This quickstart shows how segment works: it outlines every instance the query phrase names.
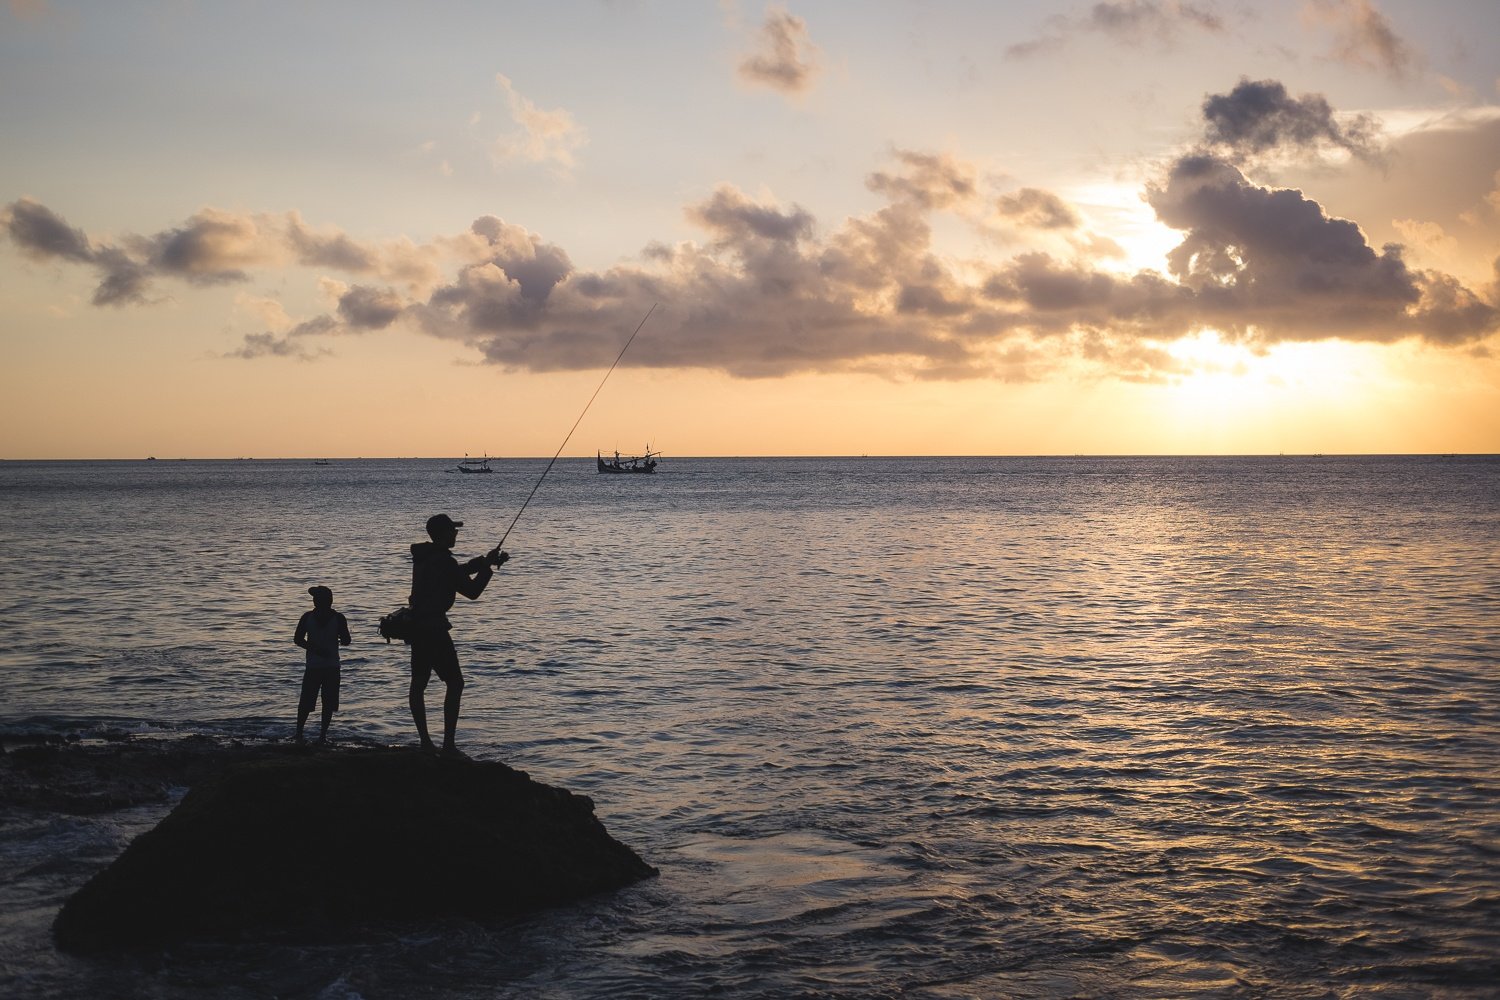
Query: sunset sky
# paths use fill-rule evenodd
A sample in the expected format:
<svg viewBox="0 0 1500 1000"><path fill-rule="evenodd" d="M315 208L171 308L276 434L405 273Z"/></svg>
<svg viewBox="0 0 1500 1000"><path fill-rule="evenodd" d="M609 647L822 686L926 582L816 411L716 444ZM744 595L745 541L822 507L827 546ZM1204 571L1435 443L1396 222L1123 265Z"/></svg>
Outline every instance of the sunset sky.
<svg viewBox="0 0 1500 1000"><path fill-rule="evenodd" d="M8 0L0 16L0 458L551 455L632 329L658 305L566 451L575 455L653 445L672 455L1500 452L1500 4L1492 0L1106 0L1102 2L862 2L258 3Z"/></svg>

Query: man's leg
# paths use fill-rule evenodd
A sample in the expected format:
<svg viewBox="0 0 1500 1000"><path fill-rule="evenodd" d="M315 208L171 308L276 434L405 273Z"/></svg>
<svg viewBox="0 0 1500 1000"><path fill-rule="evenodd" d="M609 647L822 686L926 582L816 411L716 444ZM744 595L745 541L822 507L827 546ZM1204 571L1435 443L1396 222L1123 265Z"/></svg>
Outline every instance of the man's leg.
<svg viewBox="0 0 1500 1000"><path fill-rule="evenodd" d="M456 728L460 710L460 705L465 682L462 676L459 672L454 679L448 681L444 702L444 739L443 750L448 751L456 751Z"/></svg>
<svg viewBox="0 0 1500 1000"><path fill-rule="evenodd" d="M428 644L422 640L414 640L411 645L412 659L412 676L409 694L409 704L418 733L421 750L434 753L437 749L431 740L427 725L424 694L432 669L432 652Z"/></svg>
<svg viewBox="0 0 1500 1000"><path fill-rule="evenodd" d="M445 633L439 648L435 648L433 667L446 685L444 704L444 734L443 751L451 753L456 751L456 730L462 695L465 684L461 671L456 650L449 635Z"/></svg>

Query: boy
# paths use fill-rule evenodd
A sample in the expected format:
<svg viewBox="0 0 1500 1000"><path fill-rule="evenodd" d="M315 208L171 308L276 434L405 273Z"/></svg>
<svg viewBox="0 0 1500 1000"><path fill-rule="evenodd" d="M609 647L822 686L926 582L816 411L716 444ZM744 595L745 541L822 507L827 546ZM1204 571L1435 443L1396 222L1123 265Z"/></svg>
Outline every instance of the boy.
<svg viewBox="0 0 1500 1000"><path fill-rule="evenodd" d="M327 743L327 732L333 713L337 710L340 676L339 645L348 645L351 640L345 615L333 610L333 593L328 587L318 585L307 589L313 599L314 609L303 614L298 622L294 636L294 643L307 651L306 664L298 710L295 740L299 745L304 743L304 725L321 692L322 706L320 744Z"/></svg>

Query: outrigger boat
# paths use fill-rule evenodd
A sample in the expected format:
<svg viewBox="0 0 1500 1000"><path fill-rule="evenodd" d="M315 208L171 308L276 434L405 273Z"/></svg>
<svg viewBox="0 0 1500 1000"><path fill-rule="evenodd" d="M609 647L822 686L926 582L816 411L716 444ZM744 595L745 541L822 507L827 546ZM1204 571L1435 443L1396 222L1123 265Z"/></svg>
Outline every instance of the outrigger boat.
<svg viewBox="0 0 1500 1000"><path fill-rule="evenodd" d="M642 456L622 456L616 451L612 460L603 460L602 453L596 452L597 472L603 474L650 474L655 472L661 453L651 451L649 445Z"/></svg>
<svg viewBox="0 0 1500 1000"><path fill-rule="evenodd" d="M469 458L466 454L464 459L457 466L458 471L462 473L478 474L483 473L493 473L487 455L483 458L478 460Z"/></svg>

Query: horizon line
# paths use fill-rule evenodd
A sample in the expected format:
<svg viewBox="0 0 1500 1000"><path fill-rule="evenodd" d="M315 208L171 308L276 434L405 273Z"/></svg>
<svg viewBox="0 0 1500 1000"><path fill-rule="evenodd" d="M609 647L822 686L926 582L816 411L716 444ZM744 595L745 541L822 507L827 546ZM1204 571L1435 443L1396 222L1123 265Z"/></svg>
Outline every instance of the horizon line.
<svg viewBox="0 0 1500 1000"><path fill-rule="evenodd" d="M1059 453L1053 452L970 454L759 454L749 453L686 455L674 456L669 460L682 461L758 459L771 460L900 460L923 459L1158 458L1369 458L1380 457L1403 458L1500 458L1500 452L1329 452L1295 451L1291 452L1135 452ZM160 461L173 462L304 461L308 462L363 461L458 461L471 455L428 455L348 456L310 454L306 455L180 456L114 456L0 457L0 463L49 462L137 462ZM551 460L551 455L519 455L504 457L480 455L491 462ZM559 460L587 460L587 455L561 456Z"/></svg>

